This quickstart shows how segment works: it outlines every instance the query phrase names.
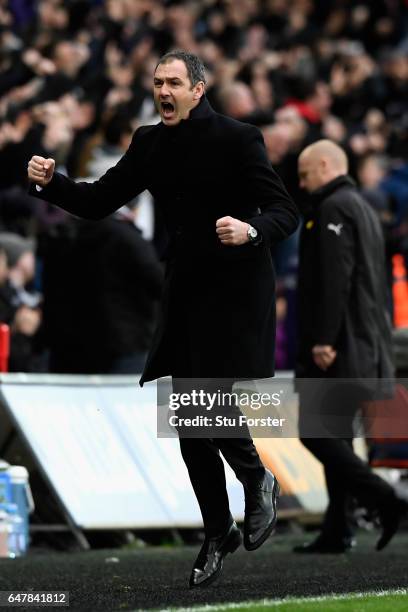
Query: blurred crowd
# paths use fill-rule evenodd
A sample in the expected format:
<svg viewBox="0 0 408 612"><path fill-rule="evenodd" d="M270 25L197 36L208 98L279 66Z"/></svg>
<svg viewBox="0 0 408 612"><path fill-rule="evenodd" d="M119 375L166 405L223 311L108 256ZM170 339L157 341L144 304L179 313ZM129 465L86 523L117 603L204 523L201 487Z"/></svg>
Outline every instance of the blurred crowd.
<svg viewBox="0 0 408 612"><path fill-rule="evenodd" d="M0 318L10 325L13 334L11 370L60 371L64 366L50 366L59 333L70 340L61 352L74 354L87 329L78 330L78 317L95 323L98 305L87 306L93 269L80 263L88 258L83 240L96 231L54 207L27 195L26 166L33 153L56 159L58 169L74 178L99 176L124 153L136 126L159 121L152 100L152 75L160 55L173 48L182 48L198 54L206 64L209 101L217 111L261 127L271 162L301 209L308 201L297 185L297 158L303 147L320 138L329 138L344 147L350 159L350 171L381 219L386 237L390 282L392 255L398 252L408 257L408 0L73 0L0 0ZM98 276L99 287L123 308L109 316L127 317L133 311L139 312L136 322L145 329L142 334L134 333L135 346L125 346L123 354L114 354L110 334L119 334L118 329L106 330L101 316L91 339L98 353L111 349L110 363L84 366L82 371L116 372L118 360L128 357L139 365L149 343L161 278L159 259L165 243L159 212L154 210L154 202L147 201L154 213L154 231L142 238L152 238L153 247L146 241L151 277L141 273L133 278L137 291L124 297L128 281L118 287L113 280L124 271L127 255L123 249L109 283ZM296 235L277 248L274 257L278 275L278 367L289 368L293 365L294 338L293 317L297 247ZM114 218L118 223L137 224L137 201ZM81 259L74 248L82 240Z"/></svg>

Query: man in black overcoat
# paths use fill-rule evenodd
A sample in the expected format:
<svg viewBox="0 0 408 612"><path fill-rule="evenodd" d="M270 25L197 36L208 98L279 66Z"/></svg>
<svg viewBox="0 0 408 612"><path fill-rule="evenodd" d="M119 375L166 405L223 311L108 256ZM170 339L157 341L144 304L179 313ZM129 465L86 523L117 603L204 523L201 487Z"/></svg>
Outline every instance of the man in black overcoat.
<svg viewBox="0 0 408 612"><path fill-rule="evenodd" d="M345 552L354 544L348 517L348 505L351 497L357 498L361 505L378 512L382 527L382 534L377 544L378 549L384 548L395 532L407 504L398 499L392 487L372 471L352 450L353 420L362 403L372 399L378 399L391 390L394 371L392 359L391 327L387 310L387 291L382 230L377 215L358 192L351 178L347 176L348 162L344 151L331 141L321 140L309 146L301 153L298 164L300 185L311 195L301 234L298 288L298 338L299 346L296 373L300 399L299 429L303 444L324 464L329 501L321 532L316 540L294 550L301 553Z"/></svg>
<svg viewBox="0 0 408 612"><path fill-rule="evenodd" d="M169 53L160 60L154 73L154 99L162 121L157 125L141 127L136 131L128 150L121 160L99 180L91 184L74 182L54 171L54 160L34 156L27 165L33 193L41 189L40 196L81 217L96 219L104 217L147 188L163 212L170 238L160 320L140 383L169 375L176 379L226 379L230 380L271 377L274 373L275 289L270 246L292 233L298 225L298 212L268 160L262 136L259 129L213 112L205 96L205 78L203 65L195 55L181 51ZM246 549L253 550L261 545L273 530L276 520L277 481L261 462L247 430L242 437L228 439L180 438L180 446L203 517L206 539L191 573L190 586L200 586L214 580L221 570L224 555L240 546L241 535L230 513L220 450L244 486L246 500L244 538Z"/></svg>

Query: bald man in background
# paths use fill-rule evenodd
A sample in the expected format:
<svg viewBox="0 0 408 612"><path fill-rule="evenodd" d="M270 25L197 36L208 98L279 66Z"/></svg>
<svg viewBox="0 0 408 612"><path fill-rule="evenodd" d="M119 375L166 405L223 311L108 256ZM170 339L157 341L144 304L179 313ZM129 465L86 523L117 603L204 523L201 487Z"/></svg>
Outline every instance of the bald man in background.
<svg viewBox="0 0 408 612"><path fill-rule="evenodd" d="M383 549L395 533L408 503L398 498L393 488L376 474L353 451L353 420L363 401L391 396L394 371L391 346L391 327L387 311L387 288L385 276L383 236L378 217L361 196L348 174L348 161L343 149L329 140L321 140L305 148L298 159L299 186L309 194L309 209L306 213L300 241L300 257L298 287L298 333L299 343L296 376L300 399L299 412L299 431L302 442L324 465L329 502L319 537L310 543L295 547L295 553L340 553L351 549L355 542L349 518L350 499L354 498L362 506L377 514L383 531L377 543L377 550Z"/></svg>

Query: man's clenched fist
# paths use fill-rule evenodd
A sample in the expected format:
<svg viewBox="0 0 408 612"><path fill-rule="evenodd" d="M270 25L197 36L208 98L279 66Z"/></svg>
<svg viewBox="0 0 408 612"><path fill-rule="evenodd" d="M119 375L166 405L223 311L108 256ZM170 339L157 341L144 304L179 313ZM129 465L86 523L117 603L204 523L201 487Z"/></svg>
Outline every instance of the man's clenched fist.
<svg viewBox="0 0 408 612"><path fill-rule="evenodd" d="M226 245L235 246L243 245L249 241L247 231L248 233L249 224L228 216L216 220L216 232L222 244Z"/></svg>
<svg viewBox="0 0 408 612"><path fill-rule="evenodd" d="M51 158L46 159L40 156L33 156L28 164L28 176L29 180L41 186L41 187L45 187L51 180L54 172L55 166L55 160Z"/></svg>

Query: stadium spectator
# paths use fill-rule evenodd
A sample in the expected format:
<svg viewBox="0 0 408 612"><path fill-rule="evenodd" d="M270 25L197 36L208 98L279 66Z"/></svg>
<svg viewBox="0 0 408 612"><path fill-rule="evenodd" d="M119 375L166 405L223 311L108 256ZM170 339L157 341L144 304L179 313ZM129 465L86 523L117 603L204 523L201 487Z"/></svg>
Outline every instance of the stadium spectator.
<svg viewBox="0 0 408 612"><path fill-rule="evenodd" d="M14 314L14 308L11 303L10 294L7 281L8 281L8 266L7 255L4 246L0 246L0 322L8 324L12 321Z"/></svg>
<svg viewBox="0 0 408 612"><path fill-rule="evenodd" d="M59 233L53 230L43 244L44 280L44 329L45 339L50 351L50 371L60 373L105 374L139 374L143 371L156 320L157 304L161 294L163 277L162 269L152 245L143 238L135 223L137 216L137 205L120 209L115 215L98 222L75 221L68 233L64 227Z"/></svg>
<svg viewBox="0 0 408 612"><path fill-rule="evenodd" d="M219 100L222 112L227 115L238 120L256 125L264 125L270 122L273 117L271 110L264 110L258 105L254 91L249 86L242 82L238 81L234 81L220 88L219 95Z"/></svg>
<svg viewBox="0 0 408 612"><path fill-rule="evenodd" d="M388 292L390 303L390 310L392 313L392 286L393 282L392 269L392 258L395 253L405 251L404 245L403 226L398 227L397 222L397 216L394 210L394 205L393 200L382 187L382 182L386 178L389 164L389 159L377 153L369 153L360 158L357 165L357 177L359 182L361 194L373 208L378 215L382 226L385 242L386 272L387 278Z"/></svg>
<svg viewBox="0 0 408 612"><path fill-rule="evenodd" d="M120 113L115 113L108 121L104 127L104 137L99 146L93 147L92 154L87 166L87 176L99 178L111 167L116 164L126 151L130 145L134 130L128 118Z"/></svg>
<svg viewBox="0 0 408 612"><path fill-rule="evenodd" d="M3 278L0 287L0 297L2 321L10 326L10 348L9 371L24 371L29 372L38 371L40 362L36 336L41 324L40 295L26 289L34 278L35 268L34 248L33 243L17 235L9 233L0 233L0 247L6 255L7 264L2 260Z"/></svg>
<svg viewBox="0 0 408 612"><path fill-rule="evenodd" d="M321 140L304 149L299 158L299 184L311 195L311 205L302 230L298 286L299 350L296 372L300 392L299 429L303 444L324 464L329 500L320 535L312 542L294 549L300 553L345 552L353 546L353 539L347 509L351 495L370 510L377 510L383 531L377 543L377 550L383 549L396 532L403 513L408 510L408 503L398 498L392 487L377 475L352 451L353 420L362 403L391 392L393 371L390 322L386 309L386 286L382 232L378 217L357 191L348 175L347 157L342 149L330 141ZM305 379L317 379L324 382L320 387ZM332 384L338 379L344 379L340 385Z"/></svg>
<svg viewBox="0 0 408 612"><path fill-rule="evenodd" d="M226 114L236 119L243 120L256 111L257 106L254 96L250 87L241 82L233 82L221 89L219 94L222 110Z"/></svg>

